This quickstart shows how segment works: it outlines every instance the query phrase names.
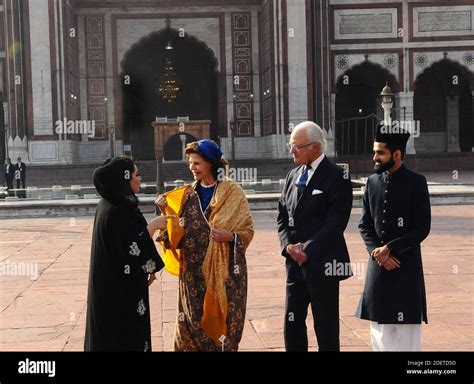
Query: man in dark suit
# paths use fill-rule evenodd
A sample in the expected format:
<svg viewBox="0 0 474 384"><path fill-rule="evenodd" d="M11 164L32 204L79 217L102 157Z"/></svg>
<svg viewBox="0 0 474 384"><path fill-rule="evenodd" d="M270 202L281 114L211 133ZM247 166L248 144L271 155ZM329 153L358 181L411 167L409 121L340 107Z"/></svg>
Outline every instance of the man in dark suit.
<svg viewBox="0 0 474 384"><path fill-rule="evenodd" d="M429 235L431 222L430 203L427 183L424 176L406 168L402 162L409 136L408 132L390 129L391 125L380 124L377 128L373 149L376 173L368 178L363 201L363 210L359 225L360 232L369 253L368 268L364 289L356 313L357 317L371 321L371 339L372 349L376 351L419 351L421 347L421 321L427 322L426 298L420 244Z"/></svg>
<svg viewBox="0 0 474 384"><path fill-rule="evenodd" d="M24 190L26 187L25 180L26 182L26 164L22 161L21 157L17 157L17 162L15 165L15 170L16 188L19 189L20 187L20 182L21 180L21 185Z"/></svg>
<svg viewBox="0 0 474 384"><path fill-rule="evenodd" d="M8 190L13 189L14 169L14 167L12 163L11 165L11 160L10 158L6 158L4 166L4 172L5 180Z"/></svg>
<svg viewBox="0 0 474 384"><path fill-rule="evenodd" d="M326 143L322 129L313 122L303 122L294 128L288 145L294 161L299 166L288 173L279 203L277 223L282 255L286 258L286 302L284 330L285 346L287 351L308 351L307 331L305 322L309 303L311 306L319 351L339 351L339 282L351 276L350 260L344 237L344 231L348 222L352 206L352 188L349 174L326 157L324 153Z"/></svg>

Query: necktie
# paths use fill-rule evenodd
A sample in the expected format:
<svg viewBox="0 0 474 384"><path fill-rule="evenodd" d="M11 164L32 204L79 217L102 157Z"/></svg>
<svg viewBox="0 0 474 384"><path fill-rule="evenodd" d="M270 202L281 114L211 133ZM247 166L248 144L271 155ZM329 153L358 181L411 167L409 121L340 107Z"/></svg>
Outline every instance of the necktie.
<svg viewBox="0 0 474 384"><path fill-rule="evenodd" d="M295 184L298 188L298 191L301 195L304 191L308 178L308 172L311 167L309 166L304 166L303 172L300 175L297 180Z"/></svg>

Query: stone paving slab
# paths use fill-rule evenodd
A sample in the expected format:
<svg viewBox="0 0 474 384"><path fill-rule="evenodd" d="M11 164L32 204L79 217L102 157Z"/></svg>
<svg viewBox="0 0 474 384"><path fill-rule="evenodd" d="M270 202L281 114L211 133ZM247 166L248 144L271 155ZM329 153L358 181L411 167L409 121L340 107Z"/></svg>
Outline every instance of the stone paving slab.
<svg viewBox="0 0 474 384"><path fill-rule="evenodd" d="M0 263L21 264L36 263L38 276L35 281L29 274L0 276L0 351L81 351L83 347L88 271L93 217L71 217L62 218L4 219L0 231ZM422 348L426 351L444 351L473 350L474 329L473 324L474 301L473 293L474 258L473 253L474 205L460 206L436 206L432 208L432 230L422 249L426 285L428 296L428 325L423 325ZM256 233L247 253L249 283L247 314L240 349L244 351L284 351L283 326L285 283L284 259L280 255L275 225L276 211L253 211ZM340 308L341 351L370 351L369 323L353 316L363 287L368 257L356 227L361 209L354 208L346 234L350 254L358 275L341 283ZM155 351L173 351L173 337L176 314L177 294L177 279L164 271L150 289L153 347ZM317 343L312 326L311 309L307 320L310 350L317 350Z"/></svg>

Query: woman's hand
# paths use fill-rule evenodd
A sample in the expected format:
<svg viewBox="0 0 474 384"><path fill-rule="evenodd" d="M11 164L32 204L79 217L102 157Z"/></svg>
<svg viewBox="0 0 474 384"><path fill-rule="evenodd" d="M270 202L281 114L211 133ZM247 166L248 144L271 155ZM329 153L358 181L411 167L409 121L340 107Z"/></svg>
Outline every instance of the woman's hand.
<svg viewBox="0 0 474 384"><path fill-rule="evenodd" d="M160 195L156 198L155 203L162 212L163 212L167 205L166 198L165 199L164 195Z"/></svg>
<svg viewBox="0 0 474 384"><path fill-rule="evenodd" d="M211 236L214 241L223 242L228 242L233 240L234 239L234 235L232 232L222 229L215 228L211 228Z"/></svg>
<svg viewBox="0 0 474 384"><path fill-rule="evenodd" d="M151 273L150 275L149 273L148 280L148 286L150 286L156 279L156 277L155 273Z"/></svg>
<svg viewBox="0 0 474 384"><path fill-rule="evenodd" d="M162 229L160 230L166 229L167 224L167 220L173 216L161 216L154 218L148 223L147 228L151 238L156 231Z"/></svg>

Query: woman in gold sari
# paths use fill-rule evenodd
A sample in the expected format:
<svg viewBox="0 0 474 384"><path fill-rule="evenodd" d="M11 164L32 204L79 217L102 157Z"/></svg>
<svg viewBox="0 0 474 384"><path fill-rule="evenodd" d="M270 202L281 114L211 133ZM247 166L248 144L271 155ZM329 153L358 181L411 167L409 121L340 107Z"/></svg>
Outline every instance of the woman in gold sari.
<svg viewBox="0 0 474 384"><path fill-rule="evenodd" d="M158 196L156 203L162 212L167 215L176 216L175 220L169 220L167 230L160 238L163 250L165 265L168 271L179 276L178 311L175 334L175 351L237 351L245 321L247 290L247 273L245 253L254 233L252 220L247 200L241 187L230 179L223 176L223 169L227 164L218 145L210 140L201 140L187 145L185 154L195 179L193 183Z"/></svg>

